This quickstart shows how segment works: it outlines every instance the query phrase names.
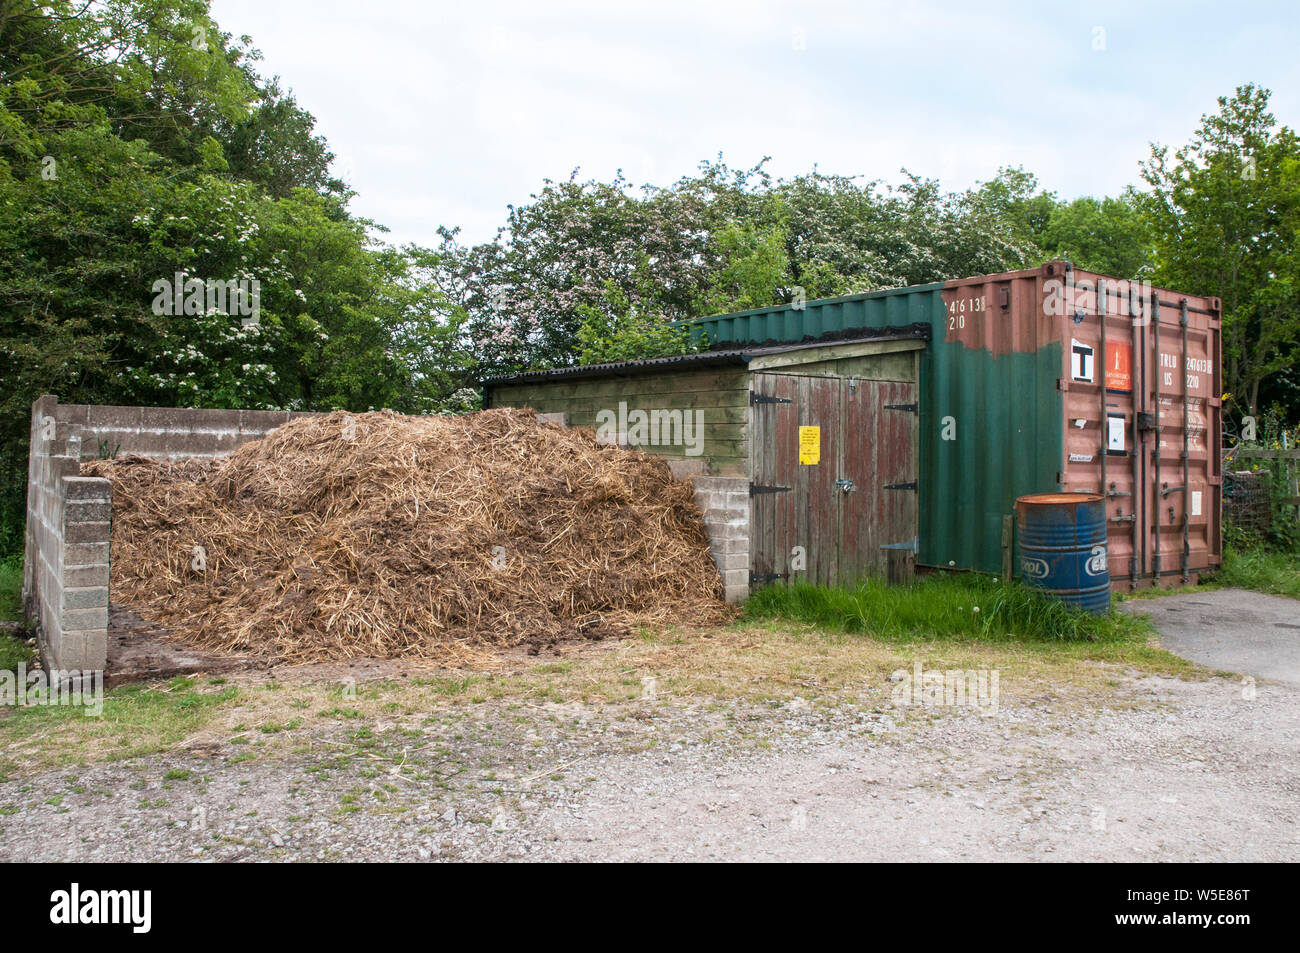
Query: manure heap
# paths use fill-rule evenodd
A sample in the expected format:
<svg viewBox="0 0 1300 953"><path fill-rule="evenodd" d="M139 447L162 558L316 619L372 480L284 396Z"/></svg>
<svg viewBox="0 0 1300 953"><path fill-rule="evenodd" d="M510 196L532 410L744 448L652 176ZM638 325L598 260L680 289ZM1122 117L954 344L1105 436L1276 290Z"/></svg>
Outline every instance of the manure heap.
<svg viewBox="0 0 1300 953"><path fill-rule="evenodd" d="M540 423L531 411L500 409L456 417L334 413L295 420L221 459L166 462L136 457L88 462L81 471L112 481L111 588L113 600L168 628L179 639L205 648L288 661L410 657L465 660L496 648L623 634L640 624L707 624L731 618L690 485L673 478L663 459L597 444L593 432Z"/></svg>

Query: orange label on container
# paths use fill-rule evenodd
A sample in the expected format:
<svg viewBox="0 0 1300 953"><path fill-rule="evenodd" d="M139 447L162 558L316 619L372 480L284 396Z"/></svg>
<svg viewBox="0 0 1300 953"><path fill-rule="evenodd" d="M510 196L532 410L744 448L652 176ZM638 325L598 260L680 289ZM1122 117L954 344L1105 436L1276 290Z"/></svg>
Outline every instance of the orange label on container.
<svg viewBox="0 0 1300 953"><path fill-rule="evenodd" d="M1114 344L1108 343L1106 349L1106 361L1105 384L1106 389L1118 391L1132 391L1131 375L1132 349L1131 344Z"/></svg>

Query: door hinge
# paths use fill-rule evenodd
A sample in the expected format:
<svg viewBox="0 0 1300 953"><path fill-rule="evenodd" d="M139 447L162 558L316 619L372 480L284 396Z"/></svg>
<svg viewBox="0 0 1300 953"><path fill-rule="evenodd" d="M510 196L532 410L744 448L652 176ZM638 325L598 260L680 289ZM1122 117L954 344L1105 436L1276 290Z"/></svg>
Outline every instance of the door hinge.
<svg viewBox="0 0 1300 953"><path fill-rule="evenodd" d="M914 537L911 541L886 544L880 546L881 549L910 551L914 553L919 552L919 537Z"/></svg>
<svg viewBox="0 0 1300 953"><path fill-rule="evenodd" d="M884 405L884 409L899 410L912 413L917 413L919 409L918 403L909 403L907 404L888 404Z"/></svg>
<svg viewBox="0 0 1300 953"><path fill-rule="evenodd" d="M759 573L751 572L749 575L749 581L750 585L762 584L774 581L778 579L783 580L788 580L790 574L786 573Z"/></svg>
<svg viewBox="0 0 1300 953"><path fill-rule="evenodd" d="M794 399L763 395L751 390L750 395L750 405L765 404L792 404Z"/></svg>
<svg viewBox="0 0 1300 953"><path fill-rule="evenodd" d="M749 491L751 496L762 494L786 492L790 491L791 487L775 485L760 485L751 482L749 485Z"/></svg>
<svg viewBox="0 0 1300 953"><path fill-rule="evenodd" d="M910 481L912 482L890 484L886 484L882 487L887 490L917 490L917 481Z"/></svg>

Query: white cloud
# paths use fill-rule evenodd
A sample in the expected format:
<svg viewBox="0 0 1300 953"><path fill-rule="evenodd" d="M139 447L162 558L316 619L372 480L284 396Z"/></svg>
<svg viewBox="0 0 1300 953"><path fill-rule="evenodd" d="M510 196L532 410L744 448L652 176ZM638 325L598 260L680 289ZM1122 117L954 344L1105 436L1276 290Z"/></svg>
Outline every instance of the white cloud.
<svg viewBox="0 0 1300 953"><path fill-rule="evenodd" d="M1288 47L1296 16L1288 8L1238 3L1231 18L1191 3L1145 7L1103 0L1072 11L1034 3L850 2L670 2L666 0L448 3L263 0L213 0L213 14L225 31L250 34L266 57L264 72L279 73L313 115L336 153L351 160L356 212L389 225L393 240L431 241L437 224L462 225L469 240L489 239L512 204L580 165L583 175L608 179L620 167L631 179L665 185L721 151L732 166L750 166L766 154L776 175L794 175L812 168L897 182L901 166L958 190L993 176L1000 165L1023 165L1064 196L1115 192L1134 181L1149 141L1182 142L1218 96L1251 79L1273 87L1278 118L1296 127L1300 72ZM1094 27L1106 29L1106 50L1092 50Z"/></svg>

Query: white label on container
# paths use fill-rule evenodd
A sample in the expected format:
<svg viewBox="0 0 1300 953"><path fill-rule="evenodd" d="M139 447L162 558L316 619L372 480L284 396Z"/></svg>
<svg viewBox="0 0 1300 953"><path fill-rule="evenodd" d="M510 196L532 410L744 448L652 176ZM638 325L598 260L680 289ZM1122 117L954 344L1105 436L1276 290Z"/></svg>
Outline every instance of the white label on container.
<svg viewBox="0 0 1300 953"><path fill-rule="evenodd" d="M1108 450L1121 451L1125 451L1125 419L1122 417L1108 417Z"/></svg>
<svg viewBox="0 0 1300 953"><path fill-rule="evenodd" d="M1072 339L1071 359L1072 377L1075 381L1093 382L1094 378L1093 369L1094 351L1092 347L1077 340Z"/></svg>
<svg viewBox="0 0 1300 953"><path fill-rule="evenodd" d="M1192 491L1190 495L1191 497L1191 516L1200 516L1202 511L1202 491Z"/></svg>
<svg viewBox="0 0 1300 953"><path fill-rule="evenodd" d="M1093 459L1093 454L1083 454L1073 453L1069 455L1069 461L1073 463L1090 463Z"/></svg>

